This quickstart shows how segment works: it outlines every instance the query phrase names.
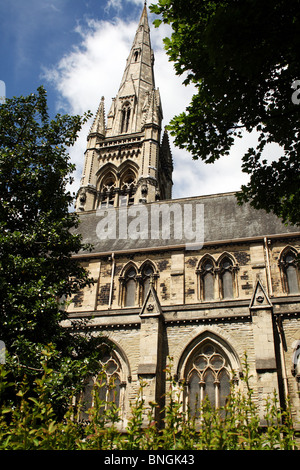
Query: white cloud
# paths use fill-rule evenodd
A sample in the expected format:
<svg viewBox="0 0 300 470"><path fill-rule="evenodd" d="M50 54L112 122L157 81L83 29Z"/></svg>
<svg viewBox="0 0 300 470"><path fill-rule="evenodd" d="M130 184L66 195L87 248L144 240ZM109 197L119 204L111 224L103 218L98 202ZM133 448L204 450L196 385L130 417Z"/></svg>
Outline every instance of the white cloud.
<svg viewBox="0 0 300 470"><path fill-rule="evenodd" d="M102 95L105 97L106 113L109 110L112 98L117 94L127 59L137 27L137 20L127 23L117 18L114 22L89 20L84 26L78 26L76 32L81 35L82 40L80 45L60 60L56 67L44 71L44 77L54 84L61 98L57 102L57 111L75 114L82 114L89 109L95 114ZM151 40L155 55L155 70L156 86L159 87L162 100L164 115L164 126L168 123L172 117L186 107L192 95L192 91L181 85L181 79L174 75L173 66L169 63L163 47L162 38L167 34L166 27L164 26L158 29L151 28ZM86 146L86 136L91 123L88 123L82 131L76 144L70 152L71 157L77 168L73 187L74 191L78 190L84 159L84 153ZM173 149L175 164L177 159L176 153ZM188 155L187 160L191 160Z"/></svg>
<svg viewBox="0 0 300 470"><path fill-rule="evenodd" d="M83 27L77 27L77 33L81 35L82 39L81 45L62 58L54 69L44 70L44 77L54 84L61 98L57 101L57 112L67 112L73 114L82 114L89 109L95 114L102 95L105 97L107 113L111 103L111 100L116 94L119 87L128 54L136 27L134 23L126 24L119 20L112 23L105 21L98 21L91 20ZM81 132L78 140L75 145L70 151L71 159L76 165L75 181L72 188L75 192L78 190L84 161L84 152L86 148L86 138L91 122L88 122Z"/></svg>
<svg viewBox="0 0 300 470"><path fill-rule="evenodd" d="M130 4L141 5L144 3L144 0L108 0L106 5L105 8L106 11L111 11L109 10L114 9L120 12L126 4Z"/></svg>
<svg viewBox="0 0 300 470"><path fill-rule="evenodd" d="M77 33L81 35L82 40L80 45L64 57L60 61L54 69L45 71L45 77L54 84L61 96L61 101L57 104L63 109L59 111L80 114L89 109L95 114L102 95L105 97L106 113L110 108L111 100L117 93L127 59L137 27L138 17L135 21L127 23L117 18L113 22L89 20L85 25L77 28ZM239 141L232 151L230 157L224 157L214 164L207 165L201 161L194 161L187 152L174 147L170 138L175 169L173 176L174 185L173 190L173 197L182 197L193 196L238 190L248 179L241 171L241 158L248 147L248 139ZM155 71L156 85L160 90L164 115L164 126L168 123L173 116L184 110L189 103L193 92L193 88L182 86L182 78L176 76L172 65L168 60L164 50L162 40L169 32L168 27L164 25L157 29L151 27L151 40L155 55ZM79 139L70 153L72 160L77 166L74 183L72 189L78 191L84 160L84 153L86 146L86 137L91 123L88 123L82 131ZM119 0L109 0L107 6L118 8ZM134 3L144 3L140 0L129 0Z"/></svg>
<svg viewBox="0 0 300 470"><path fill-rule="evenodd" d="M118 11L122 9L122 0L109 0L106 5L105 10L108 11L112 8L118 10Z"/></svg>

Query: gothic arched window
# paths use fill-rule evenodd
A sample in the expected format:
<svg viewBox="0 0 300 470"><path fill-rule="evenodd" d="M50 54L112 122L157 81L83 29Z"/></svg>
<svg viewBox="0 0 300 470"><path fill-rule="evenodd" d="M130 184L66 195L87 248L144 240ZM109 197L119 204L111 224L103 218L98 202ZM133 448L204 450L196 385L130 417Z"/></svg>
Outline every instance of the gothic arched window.
<svg viewBox="0 0 300 470"><path fill-rule="evenodd" d="M220 272L219 276L220 278L221 298L226 299L234 298L233 297L233 264L231 260L227 257L226 257L224 258L223 258L220 264Z"/></svg>
<svg viewBox="0 0 300 470"><path fill-rule="evenodd" d="M297 256L295 250L290 249L285 251L279 263L282 270L283 278L283 285L284 291L290 294L299 293L299 273L297 260Z"/></svg>
<svg viewBox="0 0 300 470"><path fill-rule="evenodd" d="M128 132L130 120L131 108L129 103L125 103L122 108L121 113L121 133L126 133Z"/></svg>
<svg viewBox="0 0 300 470"><path fill-rule="evenodd" d="M228 359L221 349L212 343L208 341L199 349L195 352L189 361L187 377L188 391L188 404L191 415L197 417L199 416L199 408L202 401L208 399L212 407L217 408L225 405L226 399L230 392L230 365Z"/></svg>
<svg viewBox="0 0 300 470"><path fill-rule="evenodd" d="M200 276L200 296L201 300L213 300L215 297L215 268L214 261L210 258L205 258L201 263L201 267L196 271Z"/></svg>
<svg viewBox="0 0 300 470"><path fill-rule="evenodd" d="M102 414L108 409L114 409L119 415L121 404L121 397L124 386L121 379L121 366L116 354L106 354L100 362L102 369L100 373L97 377L90 377L83 392L83 405L81 415L83 419L89 419L88 411L97 404L99 413Z"/></svg>
<svg viewBox="0 0 300 470"><path fill-rule="evenodd" d="M117 409L120 405L120 397L121 385L120 370L120 366L118 362L113 356L107 356L102 359L103 370L98 380L97 387L98 395L100 399L103 403L103 410L108 407L112 407L112 403Z"/></svg>
<svg viewBox="0 0 300 470"><path fill-rule="evenodd" d="M136 302L136 270L132 267L126 272L125 279L125 293L124 306L126 307L130 306L134 306Z"/></svg>
<svg viewBox="0 0 300 470"><path fill-rule="evenodd" d="M112 173L104 179L100 189L100 206L101 208L105 208L114 207L116 183L115 178Z"/></svg>
<svg viewBox="0 0 300 470"><path fill-rule="evenodd" d="M298 293L299 291L298 276L296 261L296 254L291 251L286 254L284 261L285 263L285 268L288 291L290 293Z"/></svg>
<svg viewBox="0 0 300 470"><path fill-rule="evenodd" d="M205 272L204 276L203 277L203 295L205 300L210 300L214 299L214 278L213 267L212 263L208 261L209 262L206 262L203 268Z"/></svg>
<svg viewBox="0 0 300 470"><path fill-rule="evenodd" d="M150 288L151 277L153 280L154 271L152 266L148 264L143 268L142 273L142 302L144 302L146 298L146 296Z"/></svg>
<svg viewBox="0 0 300 470"><path fill-rule="evenodd" d="M128 206L133 204L134 202L134 196L136 189L136 179L134 174L132 170L128 170L125 174L125 176L123 176L119 195L119 206Z"/></svg>

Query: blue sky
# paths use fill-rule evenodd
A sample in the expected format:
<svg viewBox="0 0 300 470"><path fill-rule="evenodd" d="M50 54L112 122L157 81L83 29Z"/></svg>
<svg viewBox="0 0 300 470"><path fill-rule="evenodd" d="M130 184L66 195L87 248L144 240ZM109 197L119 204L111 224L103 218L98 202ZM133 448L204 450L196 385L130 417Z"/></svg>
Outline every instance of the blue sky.
<svg viewBox="0 0 300 470"><path fill-rule="evenodd" d="M81 27L85 27L90 20L114 21L115 17L119 15L125 20L135 20L141 11L141 1L132 1L78 0L0 0L0 33L1 37L0 46L0 79L6 83L6 93L7 97L26 95L35 91L39 85L44 84L49 94L49 104L54 113L57 92L56 88L44 80L43 73L44 68L55 67L64 55L68 55L75 48L80 46L82 39L78 31Z"/></svg>
<svg viewBox="0 0 300 470"><path fill-rule="evenodd" d="M57 112L75 114L81 114L88 109L95 113L102 95L105 97L106 112L110 108L111 100L117 93L125 65L145 0L0 0L0 80L5 81L7 97L26 95L35 91L42 83L47 90L50 115L54 116ZM214 165L207 165L199 161L194 161L187 152L176 149L170 138L175 168L173 178L173 198L186 197L238 190L247 180L240 170L241 157L247 148L248 141L240 141L234 148L230 156L222 159ZM152 48L154 49L156 86L160 89L164 115L164 126L176 114L184 110L191 98L194 89L182 86L182 79L175 75L172 64L168 60L164 50L162 38L171 33L167 26L163 25L157 29L152 26L151 31ZM78 189L84 160L87 133L91 123L88 123L82 131L77 143L70 151L71 160L76 164L75 180L72 189L75 193ZM154 18L149 14L150 25Z"/></svg>

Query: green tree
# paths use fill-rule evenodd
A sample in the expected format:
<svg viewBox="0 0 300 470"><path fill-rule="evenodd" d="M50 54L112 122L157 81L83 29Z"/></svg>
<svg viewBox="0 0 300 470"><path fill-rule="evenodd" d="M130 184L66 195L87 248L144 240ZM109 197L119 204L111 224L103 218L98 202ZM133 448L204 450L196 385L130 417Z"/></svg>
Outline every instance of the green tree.
<svg viewBox="0 0 300 470"><path fill-rule="evenodd" d="M300 111L299 99L300 75L300 0L224 0L220 1L198 0L160 0L149 8L162 18L155 20L156 27L162 22L172 25L172 36L164 39L167 54L174 65L177 74L185 76L184 84L194 83L196 91L186 111L172 119L169 128L175 137L175 144L190 151L194 159L201 159L208 163L213 163L222 156L228 155L236 137L241 137L244 131L259 133L257 147L249 149L243 157L242 170L250 175L249 184L243 186L238 198L240 202L249 201L255 208L273 212L285 222L300 225L300 146L299 133ZM281 156L269 164L263 154L269 143L278 143L282 150Z"/></svg>
<svg viewBox="0 0 300 470"><path fill-rule="evenodd" d="M57 371L53 394L63 402L64 390L75 388L84 373L89 373L95 342L80 334L80 324L75 324L73 329L63 327L62 322L67 319L66 300L93 282L88 273L72 255L78 253L83 246L81 237L73 231L79 224L78 217L70 208L74 198L66 186L73 181L71 175L74 169L68 154L68 148L74 144L81 126L89 117L89 113L79 116L58 115L52 120L48 116L46 92L41 86L36 94L6 100L0 107L0 338L4 342L12 361L15 360L15 381L26 371L34 380L39 371L43 348L51 343L53 351L50 366Z"/></svg>

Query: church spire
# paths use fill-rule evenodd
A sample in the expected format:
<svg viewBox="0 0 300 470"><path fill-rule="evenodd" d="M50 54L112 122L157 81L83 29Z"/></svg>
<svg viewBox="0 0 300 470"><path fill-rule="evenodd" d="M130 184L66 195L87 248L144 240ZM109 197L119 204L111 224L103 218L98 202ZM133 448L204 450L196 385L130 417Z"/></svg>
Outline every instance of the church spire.
<svg viewBox="0 0 300 470"><path fill-rule="evenodd" d="M112 104L111 108L108 115L107 136L127 133L140 132L145 118L144 113L147 111L146 104L155 87L154 72L153 68L154 62L154 55L151 47L150 34L150 30L148 20L147 8L145 3L140 19L130 52L128 57L118 93ZM161 111L157 109L156 112L160 113Z"/></svg>
<svg viewBox="0 0 300 470"><path fill-rule="evenodd" d="M134 204L154 202L159 199L170 199L172 186L172 162L166 135L161 143L161 125L163 117L159 90L155 88L154 71L154 56L151 46L147 7L145 2L129 54L119 89L107 116L107 122L105 127L104 98L102 98L88 136L87 146L81 184L77 197L76 210L81 211L86 211L111 207L119 207Z"/></svg>
<svg viewBox="0 0 300 470"><path fill-rule="evenodd" d="M140 19L130 53L127 60L125 69L121 83L119 93L124 94L127 83L130 83L131 76L136 86L137 93L139 92L144 80L144 86L152 88L155 86L153 69L154 55L151 48L150 31L148 20L147 9L145 5Z"/></svg>

